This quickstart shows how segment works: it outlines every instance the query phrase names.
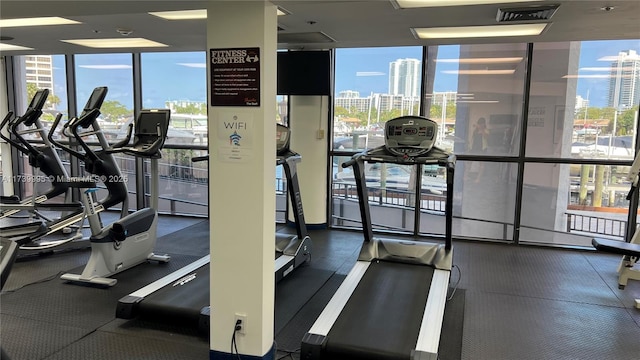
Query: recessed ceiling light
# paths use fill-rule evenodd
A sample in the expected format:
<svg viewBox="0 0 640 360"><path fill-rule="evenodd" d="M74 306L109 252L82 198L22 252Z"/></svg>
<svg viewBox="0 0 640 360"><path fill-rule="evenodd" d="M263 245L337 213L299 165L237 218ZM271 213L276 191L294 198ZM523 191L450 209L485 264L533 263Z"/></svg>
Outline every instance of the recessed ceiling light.
<svg viewBox="0 0 640 360"><path fill-rule="evenodd" d="M195 10L185 10L173 11L153 12L149 12L149 14L155 16L163 18L169 20L186 20L203 19L207 19L207 9L197 9ZM277 8L277 16L289 15L289 12L281 8Z"/></svg>
<svg viewBox="0 0 640 360"><path fill-rule="evenodd" d="M33 48L26 47L15 45L3 43L0 43L0 51L4 51L21 50L33 50Z"/></svg>
<svg viewBox="0 0 640 360"><path fill-rule="evenodd" d="M291 13L279 7L277 9L277 15L280 16L288 15Z"/></svg>
<svg viewBox="0 0 640 360"><path fill-rule="evenodd" d="M167 47L168 45L142 38L109 38L107 39L81 39L61 40L61 41L82 46L94 48L125 48L148 47Z"/></svg>
<svg viewBox="0 0 640 360"><path fill-rule="evenodd" d="M497 37L520 36L526 36L539 35L546 27L549 23L536 23L534 24L524 24L504 25L482 26L450 27L426 28L411 28L415 36L421 39L463 38L480 37Z"/></svg>
<svg viewBox="0 0 640 360"><path fill-rule="evenodd" d="M502 4L509 3L528 2L541 1L539 0L392 0L392 3L398 8L409 8L432 7L460 6L467 5L474 5L493 4L498 3Z"/></svg>
<svg viewBox="0 0 640 360"><path fill-rule="evenodd" d="M450 59L436 59L435 62L450 63L475 64L482 63L480 64L497 63L518 63L522 61L524 57L505 57L503 58L464 58L458 59L454 58Z"/></svg>
<svg viewBox="0 0 640 360"><path fill-rule="evenodd" d="M196 10L187 10L173 11L153 12L149 12L149 14L169 20L182 20L203 19L207 18L207 9L198 9Z"/></svg>
<svg viewBox="0 0 640 360"><path fill-rule="evenodd" d="M4 19L0 20L0 28L17 27L36 26L57 25L80 24L80 22L64 18L58 17L36 17L32 18L26 18Z"/></svg>
<svg viewBox="0 0 640 360"><path fill-rule="evenodd" d="M515 71L515 69L490 70L487 69L483 69L479 70L445 70L441 73L448 74L471 75L502 75L513 74Z"/></svg>

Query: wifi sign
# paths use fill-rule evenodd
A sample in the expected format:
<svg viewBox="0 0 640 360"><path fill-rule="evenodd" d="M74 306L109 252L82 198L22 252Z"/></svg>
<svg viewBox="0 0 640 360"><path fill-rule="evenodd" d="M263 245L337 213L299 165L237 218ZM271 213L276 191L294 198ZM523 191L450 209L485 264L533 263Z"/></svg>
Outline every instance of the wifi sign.
<svg viewBox="0 0 640 360"><path fill-rule="evenodd" d="M235 130L234 133L229 136L229 140L231 145L240 146L240 139L242 138Z"/></svg>

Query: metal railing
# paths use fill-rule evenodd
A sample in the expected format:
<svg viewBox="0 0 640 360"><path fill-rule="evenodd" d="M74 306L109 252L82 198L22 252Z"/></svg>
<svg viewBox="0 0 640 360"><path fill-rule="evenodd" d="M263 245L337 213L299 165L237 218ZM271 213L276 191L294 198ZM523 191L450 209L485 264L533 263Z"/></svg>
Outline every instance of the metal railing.
<svg viewBox="0 0 640 360"><path fill-rule="evenodd" d="M416 197L415 192L402 189L386 189L375 187L368 187L369 203L385 206L395 206L400 207L413 208ZM446 200L446 195L436 195L425 189L421 194L421 210L425 210L444 213ZM333 183L332 196L350 200L358 200L356 185L347 183Z"/></svg>
<svg viewBox="0 0 640 360"><path fill-rule="evenodd" d="M583 232L591 234L605 235L624 238L626 233L627 222L626 220L622 220L586 215L571 213L565 213L567 217L566 228L567 233L575 231L579 232Z"/></svg>

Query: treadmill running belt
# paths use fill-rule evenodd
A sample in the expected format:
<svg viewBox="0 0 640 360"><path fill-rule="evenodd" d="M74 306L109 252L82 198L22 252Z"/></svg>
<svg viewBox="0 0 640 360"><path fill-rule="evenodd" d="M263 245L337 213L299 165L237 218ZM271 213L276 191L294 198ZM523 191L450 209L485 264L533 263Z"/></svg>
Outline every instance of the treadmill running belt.
<svg viewBox="0 0 640 360"><path fill-rule="evenodd" d="M325 352L332 358L366 359L373 360L409 359L411 352L415 347L434 270L433 267L380 261L372 262L328 334Z"/></svg>
<svg viewBox="0 0 640 360"><path fill-rule="evenodd" d="M181 279L183 285L180 285L180 280L164 287L145 299L141 304L139 310L141 316L151 319L156 318L169 319L173 321L185 323L189 322L197 326L199 320L200 310L209 305L209 283L210 275L209 271L210 267L208 262ZM188 281L182 279L190 279Z"/></svg>

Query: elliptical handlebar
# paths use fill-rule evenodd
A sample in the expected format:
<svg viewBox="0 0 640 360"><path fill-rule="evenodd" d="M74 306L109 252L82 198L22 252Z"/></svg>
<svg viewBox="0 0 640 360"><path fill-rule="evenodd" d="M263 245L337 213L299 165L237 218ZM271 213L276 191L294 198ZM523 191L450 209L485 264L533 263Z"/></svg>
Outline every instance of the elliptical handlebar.
<svg viewBox="0 0 640 360"><path fill-rule="evenodd" d="M13 139L4 135L1 130L6 127L7 131L11 133L13 123L17 121L18 118L13 117L13 112L10 111L4 118L0 126L0 138L1 138L9 143L20 151L26 154L29 154L29 149L23 146L20 142Z"/></svg>
<svg viewBox="0 0 640 360"><path fill-rule="evenodd" d="M81 153L55 140L53 136L62 118L62 114L58 114L48 134L48 138L50 142L60 148L74 156L80 159L84 159L84 154ZM70 135L66 132L70 123L77 118L72 118L66 123L65 123L61 132L64 136L70 137Z"/></svg>

